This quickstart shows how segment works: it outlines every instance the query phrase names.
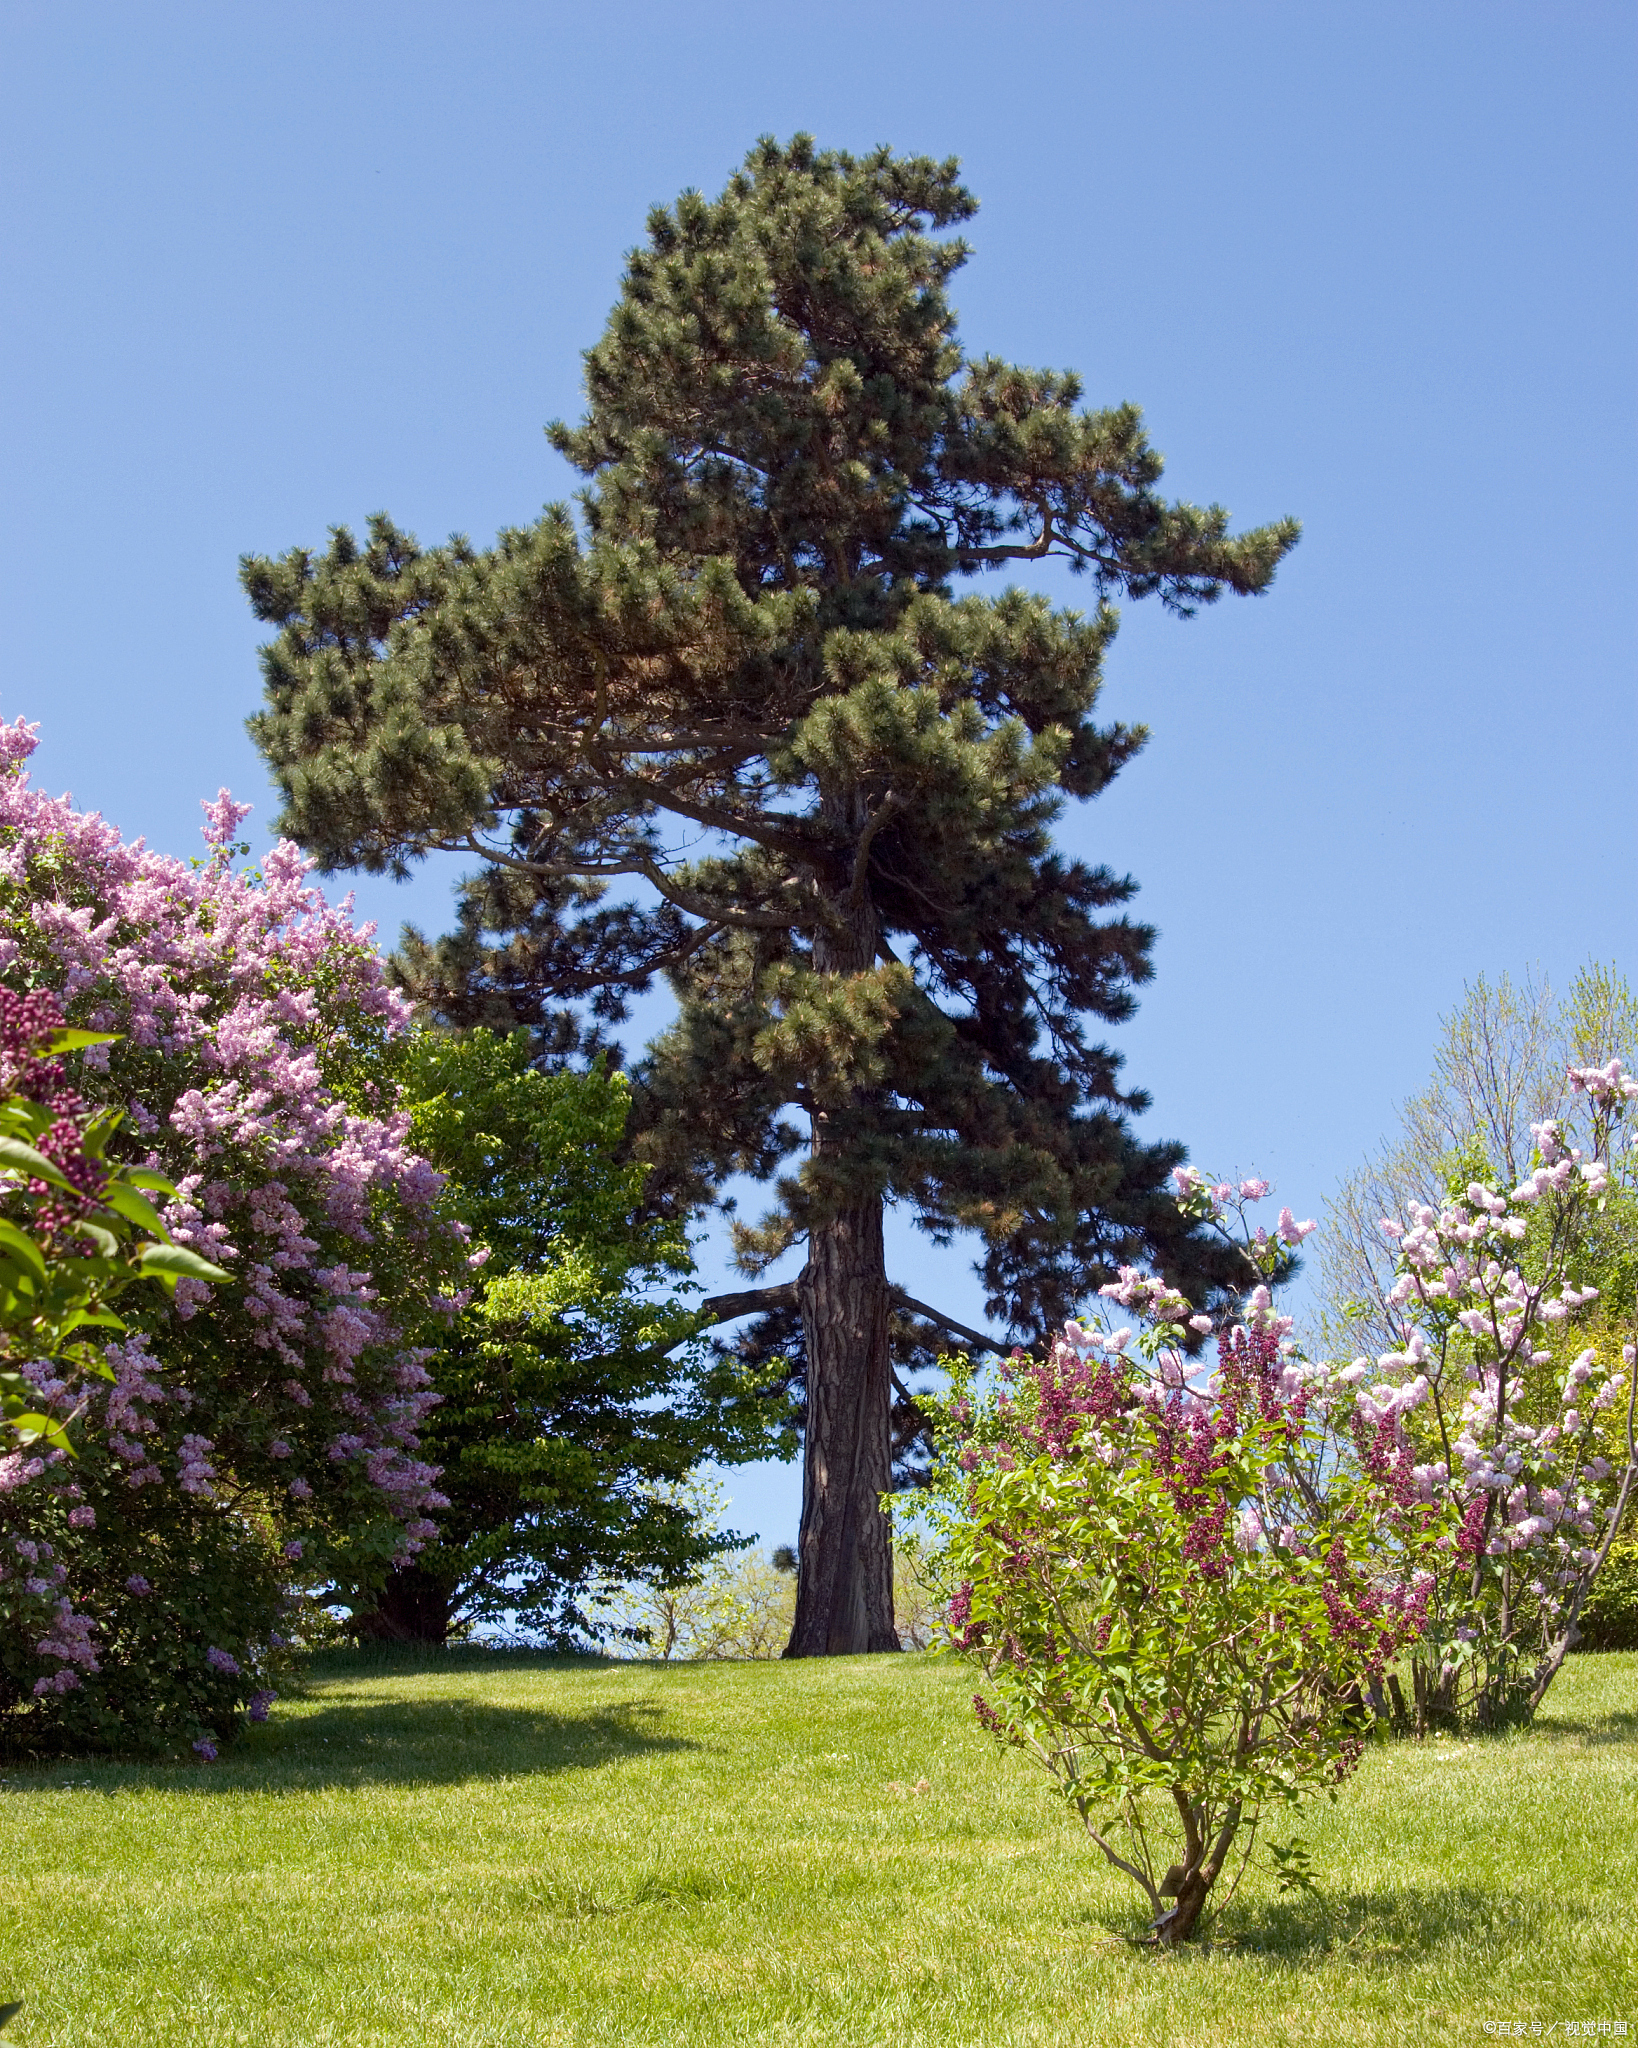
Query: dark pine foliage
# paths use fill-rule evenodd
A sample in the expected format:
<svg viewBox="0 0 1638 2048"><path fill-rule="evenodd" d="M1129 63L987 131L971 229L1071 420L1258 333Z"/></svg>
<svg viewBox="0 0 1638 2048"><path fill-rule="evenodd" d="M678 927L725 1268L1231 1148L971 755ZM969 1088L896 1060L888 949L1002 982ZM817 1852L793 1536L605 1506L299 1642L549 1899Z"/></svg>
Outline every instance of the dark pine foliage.
<svg viewBox="0 0 1638 2048"><path fill-rule="evenodd" d="M803 1240L808 1261L793 1285L724 1299L722 1310L800 1314L809 1406L796 1651L889 1646L889 1559L875 1496L889 1483L890 1350L909 1364L959 1325L889 1289L879 1242L883 1203L906 1204L935 1242L978 1230L992 1318L1027 1341L1065 1314L1117 1263L1144 1253L1194 1297L1210 1293L1216 1268L1162 1188L1180 1148L1134 1141L1117 1058L1087 1027L1121 1021L1150 972L1151 931L1126 915L1132 880L1056 852L1051 830L1066 800L1096 797L1143 743L1144 731L1094 717L1116 596L1153 597L1175 612L1266 587L1297 534L1292 521L1233 536L1225 512L1169 502L1136 409L1083 410L1077 378L962 354L945 286L967 253L949 231L975 210L951 162L821 152L805 137L759 144L722 196L654 210L603 337L586 357L587 417L550 437L587 478L580 523L563 507L477 551L463 542L425 551L380 516L362 547L338 528L328 552L246 562L246 589L277 636L265 650L267 706L253 728L286 796L285 827L329 864L399 872L428 849L466 849L480 860L454 936L404 952L408 983L450 1021L530 1025L548 1058L594 1045L656 971L670 979L681 1013L639 1063L633 1128L654 1196L680 1214L710 1202L736 1172L776 1181L776 1206L736 1240L751 1278ZM1095 605L1083 615L1021 591L958 595L969 578L1052 556L1087 575Z"/></svg>

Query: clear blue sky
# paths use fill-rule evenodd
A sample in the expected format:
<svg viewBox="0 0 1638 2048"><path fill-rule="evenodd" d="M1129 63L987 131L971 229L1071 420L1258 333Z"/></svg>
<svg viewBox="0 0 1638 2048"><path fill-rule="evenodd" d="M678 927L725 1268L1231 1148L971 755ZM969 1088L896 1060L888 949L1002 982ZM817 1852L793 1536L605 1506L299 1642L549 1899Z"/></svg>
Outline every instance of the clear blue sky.
<svg viewBox="0 0 1638 2048"><path fill-rule="evenodd" d="M982 205L956 295L970 347L1083 372L1090 400L1141 403L1177 493L1225 502L1243 524L1295 512L1307 530L1271 596L1178 623L1133 609L1110 660L1108 710L1152 725L1152 746L1065 837L1141 880L1140 911L1160 927L1156 979L1119 1043L1156 1104L1150 1123L1217 1171L1260 1169L1309 1214L1425 1077L1436 1019L1476 971L1633 958L1638 750L1634 591L1635 9L1614 4L1200 4L715 6L477 3L0 6L0 212L6 297L0 512L0 712L42 720L41 779L172 851L195 849L199 798L227 782L268 826L275 805L242 723L258 699L254 628L234 581L237 555L308 542L383 505L424 537L489 537L570 488L540 426L578 409L578 351L595 339L650 202L720 185L759 132L960 156ZM789 1477L732 1482L742 1522L777 1540L795 1525ZM447 883L360 886L389 939L405 914L440 925ZM916 1290L977 1313L971 1283L907 1241Z"/></svg>

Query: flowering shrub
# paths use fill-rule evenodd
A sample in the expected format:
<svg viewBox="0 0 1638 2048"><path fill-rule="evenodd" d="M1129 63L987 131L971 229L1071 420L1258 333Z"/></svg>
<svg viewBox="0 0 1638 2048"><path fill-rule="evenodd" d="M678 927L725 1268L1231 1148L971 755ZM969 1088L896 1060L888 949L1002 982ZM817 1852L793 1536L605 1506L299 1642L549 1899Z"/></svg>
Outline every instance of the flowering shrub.
<svg viewBox="0 0 1638 2048"><path fill-rule="evenodd" d="M104 1155L119 1118L92 1113L69 1083L60 1055L98 1041L95 1034L65 1030L54 998L42 991L22 998L0 987L0 1186L21 1220L0 1214L0 1361L48 1362L54 1369L112 1375L86 1331L125 1328L112 1303L134 1283L150 1279L172 1288L181 1275L213 1282L227 1279L222 1269L171 1243L146 1194L176 1195L174 1187L159 1174L109 1164ZM72 1453L62 1420L41 1410L34 1379L9 1362L0 1364L0 1472L16 1472L54 1452Z"/></svg>
<svg viewBox="0 0 1638 2048"><path fill-rule="evenodd" d="M118 1115L93 1114L69 1083L60 1054L100 1041L95 1034L65 1030L54 997L42 991L24 997L0 988L0 1185L9 1214L0 1216L0 1381L0 1495L33 1484L36 1498L58 1495L69 1531L92 1530L98 1518L75 1469L69 1429L89 1404L90 1387L115 1375L87 1334L126 1329L112 1304L136 1282L151 1279L173 1289L179 1277L222 1282L223 1269L170 1242L144 1191L174 1197L176 1190L158 1174L109 1164L103 1154L119 1123ZM8 1562L23 1582L4 1605L35 1628L34 1655L56 1660L56 1669L35 1677L33 1692L37 1701L79 1689L83 1672L98 1673L94 1625L67 1591L68 1572L50 1541L14 1537ZM54 1414L41 1389L79 1384L86 1390L70 1415Z"/></svg>
<svg viewBox="0 0 1638 2048"><path fill-rule="evenodd" d="M1160 1282L1127 1269L1102 1294L1147 1324L1141 1334L1071 1322L1041 1362L1015 1354L989 1394L962 1373L944 1411L937 1487L956 1645L980 1661L991 1684L974 1705L982 1723L1043 1765L1102 1853L1141 1888L1153 1911L1152 1938L1168 1946L1191 1936L1231 1856L1245 1861L1267 1809L1342 1783L1362 1753L1362 1696L1423 1627L1440 1512L1417 1495L1410 1454L1392 1415L1351 1421L1355 1456L1339 1470L1329 1455L1338 1404L1352 1410L1351 1388L1328 1368L1300 1364L1269 1293L1309 1228L1284 1212L1278 1230L1241 1235L1250 1290L1240 1317L1217 1326L1215 1371L1187 1354L1214 1326ZM1179 1192L1221 1220L1267 1193L1261 1182L1212 1192L1185 1169Z"/></svg>
<svg viewBox="0 0 1638 2048"><path fill-rule="evenodd" d="M82 1359L18 1358L33 1410L73 1445L0 1460L0 1733L14 1746L194 1747L203 1757L248 1713L266 1713L266 1664L290 1590L377 1575L432 1534L435 1471L416 1455L416 1430L429 1402L424 1339L458 1303L464 1248L437 1208L440 1177L409 1149L385 1060L405 1015L364 932L308 886L302 857L281 845L259 875L233 873L234 834L245 812L224 795L207 808L208 858L189 865L122 842L108 824L30 789L24 769L34 736L22 723L0 728L0 988L51 992L70 1024L101 1039L82 1050L77 1087L107 1112L110 1152L176 1188L151 1188L169 1236L232 1276L231 1288L183 1274L173 1302L130 1313L94 1376Z"/></svg>
<svg viewBox="0 0 1638 2048"><path fill-rule="evenodd" d="M1447 1506L1453 1518L1414 1667L1418 1725L1441 1719L1490 1727L1532 1715L1577 1637L1578 1621L1638 1480L1634 1443L1633 1345L1617 1360L1607 1330L1565 1362L1570 1330L1586 1321L1600 1290L1571 1280L1592 1220L1608 1201L1610 1148L1638 1088L1616 1059L1604 1067L1571 1070L1570 1087L1588 1106L1590 1152L1569 1144L1558 1120L1536 1122L1534 1167L1509 1191L1474 1180L1438 1208L1419 1203L1381 1225L1398 1247L1397 1275L1389 1297L1409 1330L1403 1349L1380 1357L1381 1382L1356 1397L1365 1415L1392 1414L1419 1447L1415 1476L1420 1498ZM1360 1359L1349 1371L1362 1381L1370 1367Z"/></svg>

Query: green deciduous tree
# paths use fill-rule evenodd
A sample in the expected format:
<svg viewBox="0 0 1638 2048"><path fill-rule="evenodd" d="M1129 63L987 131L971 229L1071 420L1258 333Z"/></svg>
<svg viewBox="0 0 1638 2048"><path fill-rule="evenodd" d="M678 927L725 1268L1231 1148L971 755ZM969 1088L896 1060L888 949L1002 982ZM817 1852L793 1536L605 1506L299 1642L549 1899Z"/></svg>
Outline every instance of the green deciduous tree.
<svg viewBox="0 0 1638 2048"><path fill-rule="evenodd" d="M1289 521L1233 537L1223 511L1169 502L1136 409L1083 410L1077 377L962 354L945 288L968 252L947 231L975 210L952 162L822 152L763 141L716 201L691 193L652 214L603 337L586 357L587 416L551 440L587 478L581 525L562 507L480 551L463 542L425 551L381 516L363 547L338 528L328 552L246 562L252 604L278 634L265 652L267 703L253 729L286 795L285 827L330 864L397 871L436 847L482 858L453 939L410 949L412 984L448 1017L528 1022L560 1051L575 1042L563 1001L589 1002L592 1038L658 970L669 976L681 1013L639 1066L634 1135L658 1195L680 1208L707 1202L738 1171L769 1179L801 1148L772 1213L737 1239L750 1278L805 1241L798 1280L718 1300L719 1314L800 1311L806 1376L805 1485L794 1654L893 1648L890 1536L878 1502L890 1479L890 1332L894 1311L942 1322L889 1286L883 1205L903 1204L935 1241L981 1231L991 1315L1019 1331L1042 1331L1112 1262L1144 1248L1198 1293L1213 1277L1200 1241L1158 1190L1177 1149L1134 1142L1115 1054L1088 1038L1087 1020L1120 1021L1149 970L1150 931L1124 915L1132 880L1056 852L1051 829L1066 800L1095 797L1143 743L1143 730L1094 717L1116 594L1157 598L1172 611L1267 587L1297 531ZM1088 576L1098 604L1086 615L1023 592L957 597L961 579L1053 558ZM616 879L637 885L630 901L599 900Z"/></svg>
<svg viewBox="0 0 1638 2048"><path fill-rule="evenodd" d="M696 1340L702 1317L683 1293L693 1269L683 1226L640 1210L646 1168L620 1155L631 1090L622 1074L532 1071L528 1035L420 1032L409 1045L402 1072L416 1146L449 1177L444 1198L483 1254L472 1299L430 1365L440 1402L422 1427L423 1452L441 1466L439 1537L358 1609L365 1632L397 1639L444 1640L456 1624L508 1615L559 1638L597 1630L611 1588L630 1580L676 1579L731 1544L674 1500L675 1484L704 1459L726 1462L789 1452L787 1404L712 1358Z"/></svg>

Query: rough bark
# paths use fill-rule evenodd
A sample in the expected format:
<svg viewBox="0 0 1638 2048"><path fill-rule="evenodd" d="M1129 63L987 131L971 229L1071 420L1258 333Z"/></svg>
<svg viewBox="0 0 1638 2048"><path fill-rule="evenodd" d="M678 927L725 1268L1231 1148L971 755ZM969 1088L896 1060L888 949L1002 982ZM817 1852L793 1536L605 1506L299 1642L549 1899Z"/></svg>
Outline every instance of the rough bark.
<svg viewBox="0 0 1638 2048"><path fill-rule="evenodd" d="M883 1204L879 1197L843 1211L810 1233L808 1262L799 1286L807 1354L807 1413L797 1606L787 1656L834 1655L899 1649L894 1623L890 1527L879 1500L891 1485L889 1302L883 1243Z"/></svg>
<svg viewBox="0 0 1638 2048"><path fill-rule="evenodd" d="M356 1614L354 1625L361 1639L442 1645L448 1639L452 1625L454 1588L413 1563L394 1570L378 1593L373 1606Z"/></svg>
<svg viewBox="0 0 1638 2048"><path fill-rule="evenodd" d="M891 1532L880 1498L891 1486L891 1365L889 1343L890 1294L885 1262L882 1197L861 1192L860 1199L809 1225L807 1263L798 1284L807 1359L807 1413L796 1613L787 1656L839 1655L899 1649L894 1623ZM844 904L832 904L815 935L813 964L821 973L860 974L874 968L881 931L867 892L855 889ZM826 815L841 835L868 836L868 806L856 789L826 803ZM815 1161L839 1144L830 1118L822 1111L812 1118Z"/></svg>

